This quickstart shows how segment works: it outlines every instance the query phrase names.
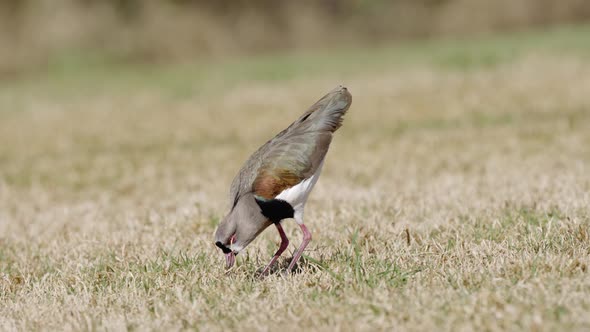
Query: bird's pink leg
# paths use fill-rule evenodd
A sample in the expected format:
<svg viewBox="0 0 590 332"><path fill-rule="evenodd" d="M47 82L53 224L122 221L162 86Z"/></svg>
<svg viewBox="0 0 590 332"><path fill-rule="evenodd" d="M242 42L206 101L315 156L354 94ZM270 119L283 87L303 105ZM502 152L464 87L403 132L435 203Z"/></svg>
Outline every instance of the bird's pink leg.
<svg viewBox="0 0 590 332"><path fill-rule="evenodd" d="M307 228L304 224L300 224L300 227L303 232L303 240L301 244L293 258L286 272L290 272L299 259L302 254L304 250L311 240L312 237L311 234Z"/></svg>
<svg viewBox="0 0 590 332"><path fill-rule="evenodd" d="M281 238L281 242L279 248L271 260L261 273L262 276L267 275L269 271L272 266L286 249L289 245L289 241L280 223L275 223L275 225L279 233Z"/></svg>

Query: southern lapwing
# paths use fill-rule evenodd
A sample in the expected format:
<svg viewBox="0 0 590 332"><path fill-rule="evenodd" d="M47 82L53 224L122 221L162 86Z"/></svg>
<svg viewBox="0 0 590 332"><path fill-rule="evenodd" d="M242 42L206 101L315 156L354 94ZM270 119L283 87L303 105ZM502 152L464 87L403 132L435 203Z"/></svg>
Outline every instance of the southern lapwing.
<svg viewBox="0 0 590 332"><path fill-rule="evenodd" d="M293 218L299 225L303 233L303 241L289 264L287 272L291 271L311 239L311 234L304 223L304 207L310 193L319 177L326 154L332 140L332 135L342 124L343 116L351 105L352 96L344 86L338 86L314 104L298 119L261 147L248 159L232 182L230 192L231 210L220 223L215 234L215 244L222 250L226 257L227 268L233 267L235 256L269 226L274 224L281 238L279 249L262 272L264 276L288 246L289 241L281 225L284 219Z"/></svg>

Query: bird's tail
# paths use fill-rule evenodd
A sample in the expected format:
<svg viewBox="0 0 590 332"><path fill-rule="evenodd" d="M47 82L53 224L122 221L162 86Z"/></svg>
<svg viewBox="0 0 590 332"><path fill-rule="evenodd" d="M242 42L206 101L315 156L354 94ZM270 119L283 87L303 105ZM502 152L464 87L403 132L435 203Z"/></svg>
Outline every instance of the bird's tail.
<svg viewBox="0 0 590 332"><path fill-rule="evenodd" d="M327 94L310 107L310 109L299 118L293 125L299 126L305 131L334 132L342 125L343 117L351 105L352 97L346 87L340 85Z"/></svg>

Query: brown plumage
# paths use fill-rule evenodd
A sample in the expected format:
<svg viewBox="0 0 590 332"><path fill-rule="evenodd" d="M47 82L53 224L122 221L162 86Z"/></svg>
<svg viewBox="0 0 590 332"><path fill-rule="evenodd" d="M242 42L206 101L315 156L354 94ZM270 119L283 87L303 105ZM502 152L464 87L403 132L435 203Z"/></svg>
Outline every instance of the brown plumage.
<svg viewBox="0 0 590 332"><path fill-rule="evenodd" d="M218 227L215 234L216 245L226 254L228 268L233 264L235 255L249 244L263 230L274 223L282 239L280 248L263 272L264 275L289 244L280 223L283 219L294 218L304 233L304 240L287 270L291 270L312 237L303 222L303 210L309 194L318 178L334 132L341 126L344 115L350 106L352 98L346 87L339 86L323 97L317 102L297 120L261 147L248 159L232 182L230 193L231 210Z"/></svg>

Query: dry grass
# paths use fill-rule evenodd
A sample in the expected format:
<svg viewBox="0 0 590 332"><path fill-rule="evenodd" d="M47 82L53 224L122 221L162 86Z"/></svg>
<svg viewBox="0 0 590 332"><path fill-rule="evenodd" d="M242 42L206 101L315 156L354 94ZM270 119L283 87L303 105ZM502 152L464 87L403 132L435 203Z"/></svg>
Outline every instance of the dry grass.
<svg viewBox="0 0 590 332"><path fill-rule="evenodd" d="M501 64L464 69L441 68L424 63L401 69L393 64L368 73L339 71L278 82L245 80L227 87L220 83L208 88L195 81L184 81L195 94L184 94L172 89L156 89L146 81L167 78L143 73L140 81L111 77L96 85L59 78L13 84L0 92L0 330L108 330L143 329L262 330L311 328L315 330L586 330L590 328L589 226L590 182L590 62L586 57L529 54ZM260 282L254 274L270 257L278 244L278 235L269 228L238 260L237 268L225 275L222 256L211 241L215 225L226 211L228 186L235 172L249 154L336 83L347 83L355 100L343 127L337 134L322 175L306 211L306 221L315 237L297 274L286 277L275 274ZM302 238L296 226L288 221L285 228L292 239L291 252Z"/></svg>

